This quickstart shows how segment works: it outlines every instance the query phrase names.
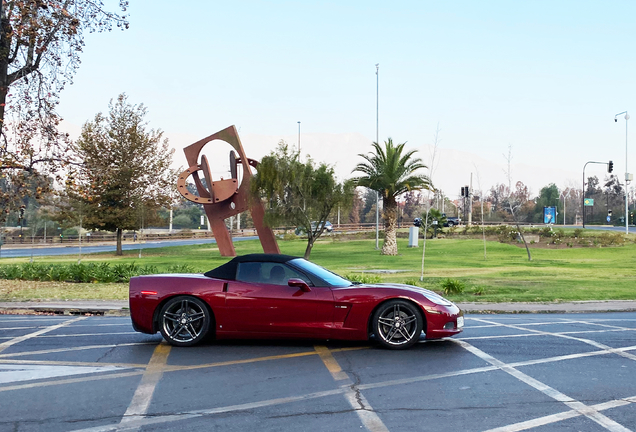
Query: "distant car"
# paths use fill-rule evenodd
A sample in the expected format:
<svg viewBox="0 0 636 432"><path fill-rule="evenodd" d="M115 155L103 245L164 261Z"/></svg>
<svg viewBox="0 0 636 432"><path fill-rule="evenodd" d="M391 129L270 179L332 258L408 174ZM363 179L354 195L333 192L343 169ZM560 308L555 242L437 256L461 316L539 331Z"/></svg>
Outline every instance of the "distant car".
<svg viewBox="0 0 636 432"><path fill-rule="evenodd" d="M444 223L444 227L453 227L461 224L461 219L458 217L446 217L446 222Z"/></svg>
<svg viewBox="0 0 636 432"><path fill-rule="evenodd" d="M358 284L345 279L305 259L286 255L252 254L237 257L205 274L171 274L138 276L130 279L129 291L130 313L134 330L154 335L158 330L167 342L176 346L192 346L211 336L218 339L241 338L301 338L355 340L375 339L383 348L402 349L412 346L422 338L435 339L456 335L463 330L464 320L463 313L456 305L432 291L415 286L389 283L377 284Z"/></svg>
<svg viewBox="0 0 636 432"><path fill-rule="evenodd" d="M333 225L328 221L326 221L324 225L324 231L331 233L333 230ZM299 235L304 234L305 230L301 227L297 227L294 234ZM315 231L318 223L316 221L312 221L311 223L311 227L312 231Z"/></svg>

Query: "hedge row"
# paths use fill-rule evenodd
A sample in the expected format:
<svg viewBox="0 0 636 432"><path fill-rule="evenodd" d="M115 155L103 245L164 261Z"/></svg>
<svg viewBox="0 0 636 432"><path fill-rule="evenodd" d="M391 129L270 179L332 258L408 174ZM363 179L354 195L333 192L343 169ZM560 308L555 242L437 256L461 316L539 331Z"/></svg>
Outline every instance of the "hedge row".
<svg viewBox="0 0 636 432"><path fill-rule="evenodd" d="M58 264L25 263L27 264L0 265L0 279L12 279L42 281L80 282L123 283L128 282L130 278L134 276L161 273L156 266L152 265L139 266L135 263L125 264L96 263ZM166 273L195 273L194 269L187 264L170 266Z"/></svg>

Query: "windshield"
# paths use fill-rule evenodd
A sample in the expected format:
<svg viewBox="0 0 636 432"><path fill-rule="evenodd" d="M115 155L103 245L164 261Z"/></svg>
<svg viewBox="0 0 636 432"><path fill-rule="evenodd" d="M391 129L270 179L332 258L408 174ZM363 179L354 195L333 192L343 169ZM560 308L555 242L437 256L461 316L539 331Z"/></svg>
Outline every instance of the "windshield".
<svg viewBox="0 0 636 432"><path fill-rule="evenodd" d="M331 286L338 287L347 287L352 285L351 282L332 272L320 266L301 258L291 260L289 263L300 269L308 272L318 277L326 282Z"/></svg>

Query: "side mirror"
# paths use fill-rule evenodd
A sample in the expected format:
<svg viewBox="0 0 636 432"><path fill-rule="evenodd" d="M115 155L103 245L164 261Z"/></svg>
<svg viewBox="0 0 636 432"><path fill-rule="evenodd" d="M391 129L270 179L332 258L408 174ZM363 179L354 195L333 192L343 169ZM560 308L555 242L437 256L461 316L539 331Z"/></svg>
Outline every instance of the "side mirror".
<svg viewBox="0 0 636 432"><path fill-rule="evenodd" d="M310 292L311 290L307 283L301 279L296 278L292 278L288 280L288 286L292 287L296 287L300 289L304 292Z"/></svg>

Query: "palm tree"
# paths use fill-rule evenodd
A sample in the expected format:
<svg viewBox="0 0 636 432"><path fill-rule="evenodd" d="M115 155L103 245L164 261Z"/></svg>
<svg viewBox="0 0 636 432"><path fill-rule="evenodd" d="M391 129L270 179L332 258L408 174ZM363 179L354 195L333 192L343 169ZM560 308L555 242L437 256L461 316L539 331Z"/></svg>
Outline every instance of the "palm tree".
<svg viewBox="0 0 636 432"><path fill-rule="evenodd" d="M359 154L366 161L357 165L353 172L360 172L364 175L355 179L357 185L367 187L378 192L383 199L383 215L385 228L384 241L382 248L382 255L397 255L398 251L396 239L397 205L396 197L411 190L428 189L433 188L428 176L415 174L417 170L427 168L419 158L413 158L416 150L404 152L405 143L395 145L390 137L382 148L376 141L372 144L375 150L365 155Z"/></svg>

